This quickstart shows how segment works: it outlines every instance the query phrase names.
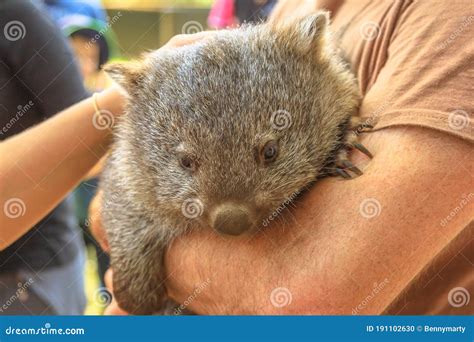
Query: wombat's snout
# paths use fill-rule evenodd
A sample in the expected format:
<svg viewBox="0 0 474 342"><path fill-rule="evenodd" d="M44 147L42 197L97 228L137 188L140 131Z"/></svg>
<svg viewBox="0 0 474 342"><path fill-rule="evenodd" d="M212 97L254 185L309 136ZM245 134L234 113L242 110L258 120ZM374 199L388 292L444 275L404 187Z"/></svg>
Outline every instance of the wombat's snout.
<svg viewBox="0 0 474 342"><path fill-rule="evenodd" d="M249 211L246 207L234 204L222 204L215 208L211 216L211 224L214 229L223 234L232 235L236 236L241 234L249 230L252 226L251 216Z"/></svg>

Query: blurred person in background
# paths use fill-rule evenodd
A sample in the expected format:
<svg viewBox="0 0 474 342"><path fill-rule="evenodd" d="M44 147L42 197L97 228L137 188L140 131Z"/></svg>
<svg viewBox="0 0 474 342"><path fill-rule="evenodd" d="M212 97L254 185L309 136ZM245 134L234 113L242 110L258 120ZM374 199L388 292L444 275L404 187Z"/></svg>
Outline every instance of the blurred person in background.
<svg viewBox="0 0 474 342"><path fill-rule="evenodd" d="M29 1L4 0L0 4L0 25L4 34L0 35L0 141L13 136L50 117L67 107L87 97L82 78L71 51L62 34L39 5ZM85 299L83 287L83 240L74 218L70 199L66 199L48 215L17 241L0 252L0 314L49 315L59 314L64 315L82 314L85 306Z"/></svg>
<svg viewBox="0 0 474 342"><path fill-rule="evenodd" d="M100 0L44 0L46 9L54 21L68 39L71 45L87 87L91 91L99 91L103 89L107 86L107 79L102 71L102 66L111 59L117 58L118 54L115 34L110 26L114 23L109 23L106 12Z"/></svg>
<svg viewBox="0 0 474 342"><path fill-rule="evenodd" d="M208 22L209 27L216 29L224 29L230 27L237 26L244 23L256 23L266 21L277 1L278 0L216 0L209 13Z"/></svg>

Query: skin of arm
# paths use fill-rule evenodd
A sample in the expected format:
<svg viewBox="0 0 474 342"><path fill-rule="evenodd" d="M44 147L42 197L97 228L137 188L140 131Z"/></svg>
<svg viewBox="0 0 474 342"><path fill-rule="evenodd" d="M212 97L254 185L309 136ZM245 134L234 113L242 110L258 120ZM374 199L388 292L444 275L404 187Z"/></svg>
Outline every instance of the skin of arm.
<svg viewBox="0 0 474 342"><path fill-rule="evenodd" d="M22 201L24 206L23 215L18 217L9 217L5 208L1 213L0 250L4 249L27 231L59 203L79 182L106 152L111 140L111 128L99 129L93 124L95 111L92 97L65 110L58 115L30 129L8 139L0 144L0 202L3 206L11 199L18 199ZM122 111L123 103L123 96L117 88L113 87L98 94L97 101L100 109L107 115L113 116L113 120L117 120Z"/></svg>
<svg viewBox="0 0 474 342"><path fill-rule="evenodd" d="M169 248L165 262L168 273L167 286L169 295L179 303L189 302L188 308L199 314L350 314L372 291L374 284L386 283L385 287L365 305L359 314L380 314L433 257L453 240L468 223L474 213L472 204L460 212L444 227L440 223L460 202L462 194L473 185L472 145L465 141L433 130L415 127L399 127L372 132L360 140L375 156L369 163L356 154L352 160L359 165L365 164L363 176L349 181L332 178L319 181L283 220L273 222L266 230L251 237L224 238L209 230L190 234L178 240ZM285 287L287 305L279 307L272 304L272 290Z"/></svg>

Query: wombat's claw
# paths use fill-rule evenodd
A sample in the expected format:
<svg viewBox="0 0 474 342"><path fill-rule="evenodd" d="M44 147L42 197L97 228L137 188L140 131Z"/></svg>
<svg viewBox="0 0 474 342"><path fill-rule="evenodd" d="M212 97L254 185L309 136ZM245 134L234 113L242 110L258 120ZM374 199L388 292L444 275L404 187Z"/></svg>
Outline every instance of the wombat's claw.
<svg viewBox="0 0 474 342"><path fill-rule="evenodd" d="M373 125L362 121L362 118L358 117L351 117L349 125L349 129L358 134L363 133L370 132L374 127Z"/></svg>
<svg viewBox="0 0 474 342"><path fill-rule="evenodd" d="M373 158L373 156L369 150L368 152L368 149L360 143L356 141L352 142L349 145L358 150L366 155L370 158Z"/></svg>
<svg viewBox="0 0 474 342"><path fill-rule="evenodd" d="M346 168L353 172L359 176L363 174L363 172L348 160L343 160L338 162Z"/></svg>
<svg viewBox="0 0 474 342"><path fill-rule="evenodd" d="M335 172L342 177L346 179L352 179L352 176L343 169L339 168L335 168Z"/></svg>
<svg viewBox="0 0 474 342"><path fill-rule="evenodd" d="M355 142L351 143L351 145L352 147L357 149L358 150L363 153L370 158L373 158L373 156L371 152L364 146L360 143L358 142Z"/></svg>

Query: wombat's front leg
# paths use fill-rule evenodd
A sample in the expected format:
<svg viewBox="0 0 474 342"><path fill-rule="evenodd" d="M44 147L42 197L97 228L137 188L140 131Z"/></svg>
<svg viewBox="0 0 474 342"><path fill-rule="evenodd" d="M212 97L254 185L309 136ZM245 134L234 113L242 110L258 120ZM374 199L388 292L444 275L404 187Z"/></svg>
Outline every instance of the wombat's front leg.
<svg viewBox="0 0 474 342"><path fill-rule="evenodd" d="M111 262L114 273L113 280L114 294L121 308L130 313L142 315L151 314L159 310L165 302L166 294L164 283L163 254L168 241L161 227L151 220L139 214L139 211L123 204L123 198L109 198L105 192L104 197L104 207L103 217L108 236L111 253Z"/></svg>

